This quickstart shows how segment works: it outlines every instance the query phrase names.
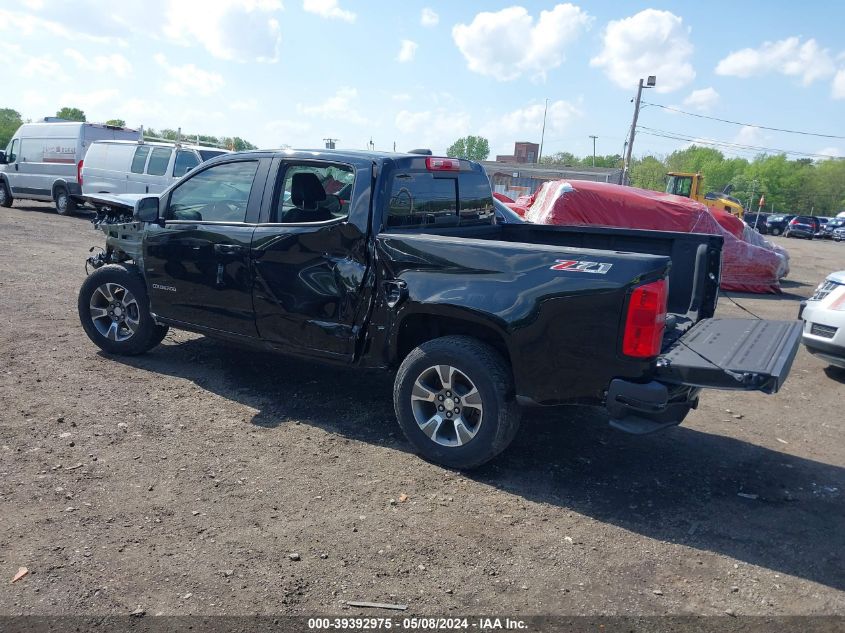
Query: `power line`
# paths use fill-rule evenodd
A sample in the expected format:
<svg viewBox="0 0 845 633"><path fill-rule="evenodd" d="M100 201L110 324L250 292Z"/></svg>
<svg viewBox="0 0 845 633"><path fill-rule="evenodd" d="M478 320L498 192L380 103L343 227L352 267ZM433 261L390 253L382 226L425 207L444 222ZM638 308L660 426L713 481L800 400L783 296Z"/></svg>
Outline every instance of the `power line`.
<svg viewBox="0 0 845 633"><path fill-rule="evenodd" d="M695 144L722 147L730 149L792 155L828 159L837 159L842 158L837 156L823 154L750 145L726 141L684 135L680 133L652 128L638 125L638 129L647 135L681 141L690 142Z"/></svg>
<svg viewBox="0 0 845 633"><path fill-rule="evenodd" d="M643 101L642 103L650 106L657 107L670 111L690 116L736 125L755 128L787 133L833 139L845 139L845 136L819 133L785 129L754 124L738 122L700 114L688 112L668 106Z"/></svg>

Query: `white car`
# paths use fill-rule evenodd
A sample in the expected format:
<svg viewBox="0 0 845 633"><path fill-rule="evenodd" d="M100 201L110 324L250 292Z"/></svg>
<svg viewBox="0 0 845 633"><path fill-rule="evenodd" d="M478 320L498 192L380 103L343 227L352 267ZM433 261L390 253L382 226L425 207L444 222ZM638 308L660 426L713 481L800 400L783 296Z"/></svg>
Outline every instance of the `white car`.
<svg viewBox="0 0 845 633"><path fill-rule="evenodd" d="M812 297L802 306L801 317L804 323L802 341L809 352L837 367L845 368L845 271L839 271L831 274L817 287Z"/></svg>

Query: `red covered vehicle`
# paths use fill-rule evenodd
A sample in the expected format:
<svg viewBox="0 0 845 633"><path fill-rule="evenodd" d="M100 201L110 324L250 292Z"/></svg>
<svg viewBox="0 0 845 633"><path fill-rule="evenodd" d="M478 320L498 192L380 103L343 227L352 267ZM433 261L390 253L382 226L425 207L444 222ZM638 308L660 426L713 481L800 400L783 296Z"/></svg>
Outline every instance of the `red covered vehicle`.
<svg viewBox="0 0 845 633"><path fill-rule="evenodd" d="M781 293L779 281L789 273L789 257L785 250L768 242L733 215L713 210L694 200L669 194L606 183L573 180L569 181L552 181L544 184L534 195L506 204L532 223L576 226L584 225L714 234L723 236L724 242L721 287L726 290L759 293Z"/></svg>

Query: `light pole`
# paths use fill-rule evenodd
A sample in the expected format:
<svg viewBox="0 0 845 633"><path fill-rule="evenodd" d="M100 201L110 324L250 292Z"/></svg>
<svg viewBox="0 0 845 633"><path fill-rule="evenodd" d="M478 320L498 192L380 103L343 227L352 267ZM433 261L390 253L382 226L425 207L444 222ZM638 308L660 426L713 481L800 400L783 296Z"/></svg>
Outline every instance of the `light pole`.
<svg viewBox="0 0 845 633"><path fill-rule="evenodd" d="M596 139L599 138L595 135L589 135L589 136L593 141L593 152L592 163L592 167L595 167L596 149Z"/></svg>
<svg viewBox="0 0 845 633"><path fill-rule="evenodd" d="M656 84L656 76L648 76L646 82L641 78L639 81L637 94L635 102L634 114L630 131L625 160L623 166L622 184L627 185L628 183L629 171L637 122L640 109L642 90L645 88L653 88Z"/></svg>
<svg viewBox="0 0 845 633"><path fill-rule="evenodd" d="M537 159L537 164L539 164L542 156L545 130L547 110L548 106L548 97L545 100L543 120L541 136L541 141Z"/></svg>

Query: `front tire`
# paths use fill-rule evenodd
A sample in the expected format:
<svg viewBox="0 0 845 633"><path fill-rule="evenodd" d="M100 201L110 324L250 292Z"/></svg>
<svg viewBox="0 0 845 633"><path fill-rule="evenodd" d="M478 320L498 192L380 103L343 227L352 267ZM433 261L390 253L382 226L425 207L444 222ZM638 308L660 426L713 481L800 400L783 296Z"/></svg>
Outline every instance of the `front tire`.
<svg viewBox="0 0 845 633"><path fill-rule="evenodd" d="M78 312L82 326L89 338L106 353L121 355L137 355L152 349L163 340L169 329L165 326L157 325L150 314L148 297L143 279L138 272L119 265L106 265L96 270L83 282L78 299Z"/></svg>
<svg viewBox="0 0 845 633"><path fill-rule="evenodd" d="M516 402L512 373L507 361L492 347L469 336L445 336L424 343L410 352L400 366L394 384L394 405L399 424L408 440L425 459L451 468L472 469L492 460L511 443L519 427L521 412Z"/></svg>
<svg viewBox="0 0 845 633"><path fill-rule="evenodd" d="M59 215L68 215L77 210L77 204L70 196L66 188L62 186L56 188L54 196L54 201L56 210Z"/></svg>
<svg viewBox="0 0 845 633"><path fill-rule="evenodd" d="M14 200L8 187L5 181L0 181L0 207L4 207L8 208L12 206Z"/></svg>

